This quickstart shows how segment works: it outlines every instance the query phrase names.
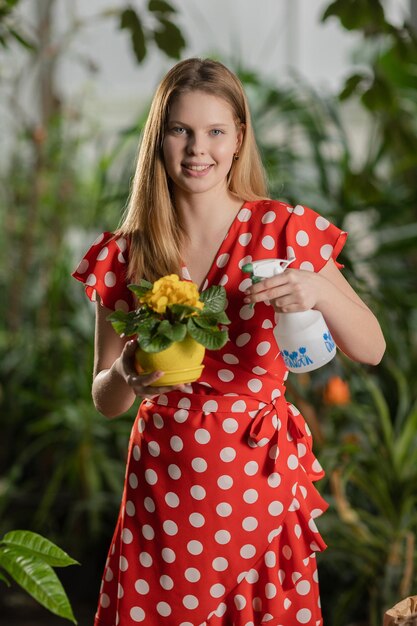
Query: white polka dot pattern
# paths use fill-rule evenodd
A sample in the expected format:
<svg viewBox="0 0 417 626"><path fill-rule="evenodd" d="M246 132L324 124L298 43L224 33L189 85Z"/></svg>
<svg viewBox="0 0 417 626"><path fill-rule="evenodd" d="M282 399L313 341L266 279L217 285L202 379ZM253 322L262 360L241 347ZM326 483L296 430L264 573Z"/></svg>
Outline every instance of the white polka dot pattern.
<svg viewBox="0 0 417 626"><path fill-rule="evenodd" d="M129 624L193 626L206 622L218 626L234 623L241 626L269 623L322 625L318 596L318 581L314 552L325 548L314 521L327 507L311 482L324 474L311 449L311 435L300 413L293 406L287 407L284 395L285 365L277 353L273 330L275 324L273 307L260 303L253 308L243 302L244 292L251 284L240 268L252 259L294 256L293 268L318 272L330 258L336 258L346 236L323 217L300 205L293 207L275 201L246 202L232 225L208 273L206 284L224 284L227 295L227 314L231 320L229 341L221 351L207 351L200 380L187 386L187 392L171 391L141 405L132 434L121 514L103 577L98 613L103 624L118 624L122 618ZM125 310L133 307L125 276L129 245L125 238L115 239L107 232L90 249L73 274L91 290L96 289L105 306Z"/></svg>
<svg viewBox="0 0 417 626"><path fill-rule="evenodd" d="M73 275L76 279L85 283L87 296L94 301L97 293L103 305L114 310L120 309L126 311L133 309L133 299L132 292L127 288L126 275L126 259L124 255L127 250L127 242L125 238L114 239L113 234L106 232L98 237L79 264ZM89 269L89 275L86 274Z"/></svg>

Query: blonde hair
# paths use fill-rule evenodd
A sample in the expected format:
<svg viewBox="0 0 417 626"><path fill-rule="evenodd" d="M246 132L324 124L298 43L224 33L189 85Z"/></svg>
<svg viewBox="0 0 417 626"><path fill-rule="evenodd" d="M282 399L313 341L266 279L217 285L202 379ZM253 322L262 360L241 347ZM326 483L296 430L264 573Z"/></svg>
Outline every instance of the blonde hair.
<svg viewBox="0 0 417 626"><path fill-rule="evenodd" d="M199 90L224 99L231 106L237 125L243 128L243 140L239 152L239 159L233 162L228 178L228 190L237 197L250 201L267 197L266 178L254 136L247 100L241 83L237 77L221 63L210 59L191 58L177 63L165 76L157 88L143 132L129 201L126 212L117 234L127 236L130 242L128 277L136 283L141 277L152 281L166 274L179 273L181 268L181 245L185 237L181 223L170 193L168 177L165 168L162 149L170 105L175 97L182 93Z"/></svg>

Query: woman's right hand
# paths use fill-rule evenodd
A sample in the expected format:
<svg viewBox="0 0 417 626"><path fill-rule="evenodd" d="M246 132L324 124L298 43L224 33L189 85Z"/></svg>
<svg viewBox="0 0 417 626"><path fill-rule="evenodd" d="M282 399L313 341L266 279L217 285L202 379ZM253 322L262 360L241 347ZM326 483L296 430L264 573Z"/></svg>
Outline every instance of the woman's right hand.
<svg viewBox="0 0 417 626"><path fill-rule="evenodd" d="M135 354L137 347L137 340L131 340L126 343L118 360L117 369L119 373L137 396L150 398L154 396L174 390L179 390L183 391L185 389L184 385L168 386L149 386L163 376L164 372L160 371L155 371L148 374L138 374L135 368Z"/></svg>

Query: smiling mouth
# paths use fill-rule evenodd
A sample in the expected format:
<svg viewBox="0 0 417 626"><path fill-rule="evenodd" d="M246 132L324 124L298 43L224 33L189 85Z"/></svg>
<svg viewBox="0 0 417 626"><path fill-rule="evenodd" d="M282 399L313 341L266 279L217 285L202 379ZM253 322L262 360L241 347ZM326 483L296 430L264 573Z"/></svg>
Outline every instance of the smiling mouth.
<svg viewBox="0 0 417 626"><path fill-rule="evenodd" d="M212 166L211 164L205 165L191 165L183 164L183 167L189 170L193 171L200 172L204 171L208 169Z"/></svg>

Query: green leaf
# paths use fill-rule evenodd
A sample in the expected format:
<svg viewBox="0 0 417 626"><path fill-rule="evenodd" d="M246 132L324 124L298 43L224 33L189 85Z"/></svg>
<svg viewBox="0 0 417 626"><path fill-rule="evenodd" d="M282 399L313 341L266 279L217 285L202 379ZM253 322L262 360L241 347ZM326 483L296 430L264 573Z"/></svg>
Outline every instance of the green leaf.
<svg viewBox="0 0 417 626"><path fill-rule="evenodd" d="M213 320L213 325L216 324L230 324L231 322L225 311L221 311L218 313L213 313L209 312L206 314L203 310L203 313L196 319L205 319L206 317L212 320Z"/></svg>
<svg viewBox="0 0 417 626"><path fill-rule="evenodd" d="M152 317L147 318L142 318L137 322L136 329L139 338L152 334L155 330L159 323L159 320Z"/></svg>
<svg viewBox="0 0 417 626"><path fill-rule="evenodd" d="M227 331L217 329L207 330L197 326L192 318L190 318L187 323L187 328L189 333L196 341L200 343L208 349L213 350L219 349L225 345L228 339L228 335Z"/></svg>
<svg viewBox="0 0 417 626"><path fill-rule="evenodd" d="M134 311L126 312L118 310L110 314L106 319L111 322L113 327L116 332L120 335L132 336L138 332L138 327L142 322L141 316Z"/></svg>
<svg viewBox="0 0 417 626"><path fill-rule="evenodd" d="M187 328L184 323L176 322L172 324L167 320L163 320L158 326L157 330L157 334L163 335L167 337L174 342L178 341L182 341L185 337L187 333Z"/></svg>
<svg viewBox="0 0 417 626"><path fill-rule="evenodd" d="M343 88L339 95L340 101L346 100L352 96L356 92L358 87L362 84L366 78L366 75L357 73L352 75L346 80Z"/></svg>
<svg viewBox="0 0 417 626"><path fill-rule="evenodd" d="M170 4L164 0L149 0L148 7L149 11L153 12L166 13L176 13L176 9Z"/></svg>
<svg viewBox="0 0 417 626"><path fill-rule="evenodd" d="M106 320L110 322L116 332L120 335L124 334L125 332L128 321L127 314L124 312L119 310L114 312L107 316Z"/></svg>
<svg viewBox="0 0 417 626"><path fill-rule="evenodd" d="M373 112L380 111L385 114L388 111L394 112L396 105L396 97L390 84L382 77L376 77L371 85L362 95L361 99L366 108Z"/></svg>
<svg viewBox="0 0 417 626"><path fill-rule="evenodd" d="M386 22L383 8L379 0L355 0L351 1L341 0L335 0L326 9L322 17L323 22L330 17L337 17L345 29L350 30L363 30L365 35L389 31L389 26Z"/></svg>
<svg viewBox="0 0 417 626"><path fill-rule="evenodd" d="M4 582L9 588L11 584L10 582L6 576L2 574L1 570L0 572L0 581Z"/></svg>
<svg viewBox="0 0 417 626"><path fill-rule="evenodd" d="M194 317L193 319L193 323L200 328L207 329L217 329L217 321L215 317L203 316L199 316L201 317Z"/></svg>
<svg viewBox="0 0 417 626"><path fill-rule="evenodd" d="M166 349L172 345L173 341L166 336L157 334L152 334L154 335L140 337L138 340L138 343L141 349L142 349L146 352L151 353L159 352Z"/></svg>
<svg viewBox="0 0 417 626"><path fill-rule="evenodd" d="M147 334L151 333L153 329L159 322L159 318L153 313L143 309L139 309L139 310L126 313L122 311L116 311L110 314L106 319L111 322L113 327L118 334L122 335L131 336L137 334Z"/></svg>
<svg viewBox="0 0 417 626"><path fill-rule="evenodd" d="M53 613L64 618L76 623L68 598L56 574L50 565L38 559L22 554L16 547L0 547L0 566L28 593L39 603Z"/></svg>
<svg viewBox="0 0 417 626"><path fill-rule="evenodd" d="M24 47L29 50L33 52L36 51L36 46L35 44L31 42L22 35L19 32L12 28L10 28L9 32L12 37L16 40Z"/></svg>
<svg viewBox="0 0 417 626"><path fill-rule="evenodd" d="M26 555L38 558L54 567L65 567L70 565L79 564L64 551L49 540L34 532L28 531L15 530L6 534L1 541L1 543L13 548L18 548L24 550Z"/></svg>
<svg viewBox="0 0 417 626"><path fill-rule="evenodd" d="M212 286L200 294L200 300L205 303L204 312L218 313L224 310L226 305L226 292L223 286Z"/></svg>
<svg viewBox="0 0 417 626"><path fill-rule="evenodd" d="M157 334L162 335L172 340L173 340L172 335L172 327L171 323L167 320L162 320L159 324L157 328Z"/></svg>
<svg viewBox="0 0 417 626"><path fill-rule="evenodd" d="M186 43L181 32L177 26L171 22L161 17L159 19L161 27L160 29L154 32L154 39L160 50L161 50L170 57L175 59L179 59L182 51L186 44Z"/></svg>
<svg viewBox="0 0 417 626"><path fill-rule="evenodd" d="M140 18L132 8L128 8L121 12L120 28L129 30L131 35L131 40L134 53L139 63L143 61L147 53L145 36L143 30Z"/></svg>
<svg viewBox="0 0 417 626"><path fill-rule="evenodd" d="M177 321L179 321L187 317L189 317L195 313L199 313L202 311L196 307L180 304L174 304L167 306L168 310L172 312L172 314Z"/></svg>
<svg viewBox="0 0 417 626"><path fill-rule="evenodd" d="M152 284L144 280L141 280L140 283L145 283L143 284L138 284L140 285L133 284L129 284L128 287L135 295L139 298L146 294L152 287Z"/></svg>

